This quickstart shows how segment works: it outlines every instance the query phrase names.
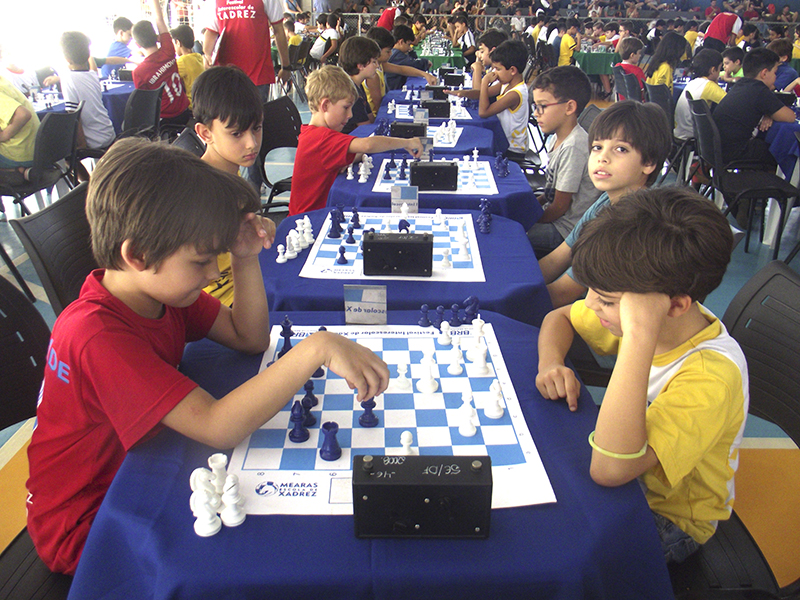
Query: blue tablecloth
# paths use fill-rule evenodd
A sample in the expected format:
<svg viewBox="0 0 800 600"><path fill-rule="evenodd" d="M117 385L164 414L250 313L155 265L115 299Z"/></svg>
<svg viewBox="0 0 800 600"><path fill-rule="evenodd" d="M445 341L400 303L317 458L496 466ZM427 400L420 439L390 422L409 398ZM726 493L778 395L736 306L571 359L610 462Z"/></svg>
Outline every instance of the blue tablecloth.
<svg viewBox="0 0 800 600"><path fill-rule="evenodd" d="M116 82L116 88L102 92L102 101L109 115L116 134L120 134L124 117L125 106L130 95L135 88L133 82ZM42 118L49 112L64 112L66 108L65 102L61 101L50 108L37 111L37 115Z"/></svg>
<svg viewBox="0 0 800 600"><path fill-rule="evenodd" d="M497 184L498 194L493 196L482 194L459 194L436 192L424 192L418 194L420 210L441 208L452 211L459 210L478 210L481 198L485 197L491 200L493 214L509 218L521 224L526 231L539 220L542 214L542 209L519 166L514 162L509 162L509 175L504 178L498 176L494 167L494 160L490 160ZM327 205L334 206L339 203L344 203L346 207L385 208L390 207L390 193L376 193L372 191L376 179L379 175L380 167L384 158L388 158L390 154L374 154L374 169L367 182L362 184L358 182L358 175L351 180L347 179L344 173L338 175L330 190Z"/></svg>
<svg viewBox="0 0 800 600"><path fill-rule="evenodd" d="M474 148L477 148L480 154L486 156L495 156L494 140L494 136L491 130L480 127L469 125L463 125L459 122L458 127L463 129L454 147L452 148L434 146L434 153L438 155L458 156L471 155ZM351 135L358 137L367 137L373 134L378 124L370 124L368 125L361 125L351 132ZM396 153L399 156L406 153L402 149Z"/></svg>
<svg viewBox="0 0 800 600"><path fill-rule="evenodd" d="M486 279L485 283L465 282L429 282L368 278L357 280L300 278L299 274L308 255L308 251L303 251L297 258L280 265L274 261L278 253L274 248L261 253L260 260L270 309L274 311L330 311L343 309L343 284L378 284L387 286L387 303L390 310L418 310L422 304L428 304L432 309L440 305L449 309L452 304L462 302L472 294L479 299L481 310L487 309L529 324L539 325L552 306L542 275L524 231L517 222L494 216L490 234L480 234L476 225L476 236ZM298 215L281 222L275 239L281 244L288 233L295 225L295 219L304 215ZM329 210L322 209L308 213L316 236ZM444 211L449 212L472 213L475 220L480 213L476 211ZM372 209L376 212L387 212L387 209Z"/></svg>
<svg viewBox="0 0 800 600"><path fill-rule="evenodd" d="M491 535L488 540L355 539L352 516L249 516L241 527L224 529L210 539L195 536L189 504L189 474L204 463L213 450L168 430L129 452L95 519L71 589L70 599L124 598L173 599L185 598L400 599L552 599L604 598L617 600L673 598L653 518L636 482L617 488L604 488L590 481L589 470L591 451L586 439L595 424L597 409L584 389L577 412L571 414L564 403L543 400L534 387L537 329L488 312L481 316L493 325L519 401L557 497L557 503L492 511ZM261 357L244 355L205 341L188 345L181 368L217 398L256 373ZM343 324L343 313L296 313L289 316L297 324ZM419 312L390 313L389 323L414 323Z"/></svg>
<svg viewBox="0 0 800 600"><path fill-rule="evenodd" d="M792 123L774 122L767 132L765 139L769 146L772 154L778 163L787 181L791 179L800 153L800 146L794 132L800 131L800 120Z"/></svg>

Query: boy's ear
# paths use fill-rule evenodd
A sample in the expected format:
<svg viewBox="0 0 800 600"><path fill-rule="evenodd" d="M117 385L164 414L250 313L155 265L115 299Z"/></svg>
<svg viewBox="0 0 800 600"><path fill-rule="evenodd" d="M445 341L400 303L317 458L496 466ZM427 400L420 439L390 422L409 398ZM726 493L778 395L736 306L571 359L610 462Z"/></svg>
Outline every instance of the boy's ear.
<svg viewBox="0 0 800 600"><path fill-rule="evenodd" d="M566 106L566 114L570 115L576 113L577 109L577 103L572 99L571 99L567 101Z"/></svg>
<svg viewBox="0 0 800 600"><path fill-rule="evenodd" d="M213 143L211 131L205 124L197 122L195 125L195 131L200 138L207 144Z"/></svg>
<svg viewBox="0 0 800 600"><path fill-rule="evenodd" d="M653 173L657 166L653 163L642 164L642 172L648 176Z"/></svg>
<svg viewBox="0 0 800 600"><path fill-rule="evenodd" d="M682 294L670 298L670 308L667 314L670 317L678 317L686 313L691 308L694 302L689 295Z"/></svg>
<svg viewBox="0 0 800 600"><path fill-rule="evenodd" d="M122 243L121 250L121 255L124 263L137 272L142 272L146 270L145 262L145 258L143 254L136 254L133 250L132 240L128 239Z"/></svg>

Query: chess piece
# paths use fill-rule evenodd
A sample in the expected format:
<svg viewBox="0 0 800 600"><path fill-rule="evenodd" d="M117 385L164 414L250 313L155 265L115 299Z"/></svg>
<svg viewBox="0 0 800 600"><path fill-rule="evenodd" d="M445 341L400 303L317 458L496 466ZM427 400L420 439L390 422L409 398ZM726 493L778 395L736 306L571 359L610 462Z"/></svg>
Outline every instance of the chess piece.
<svg viewBox="0 0 800 600"><path fill-rule="evenodd" d="M428 351L424 353L421 364L422 370L422 374L420 378L417 382L417 390L422 393L433 393L437 391L439 387L439 384L433 376L432 370L435 364L432 351Z"/></svg>
<svg viewBox="0 0 800 600"><path fill-rule="evenodd" d="M286 259L293 259L297 257L297 253L295 250L291 236L287 236L286 241L286 246L285 255L284 255Z"/></svg>
<svg viewBox="0 0 800 600"><path fill-rule="evenodd" d="M447 346L451 345L452 339L449 333L450 328L450 324L446 321L443 320L440 326L441 332L437 339L437 340L440 345Z"/></svg>
<svg viewBox="0 0 800 600"><path fill-rule="evenodd" d="M500 382L496 378L490 386L491 396L484 410L484 414L487 418L494 419L500 419L504 414L504 409L501 403L503 398Z"/></svg>
<svg viewBox="0 0 800 600"><path fill-rule="evenodd" d="M405 390L411 389L411 383L406 375L408 370L408 365L404 364L400 364L397 365L398 375L395 384L396 389Z"/></svg>
<svg viewBox="0 0 800 600"><path fill-rule="evenodd" d="M345 255L346 250L344 246L340 246L338 250L339 255L337 259L336 258L336 263L340 265L344 265L348 264L348 261Z"/></svg>
<svg viewBox="0 0 800 600"><path fill-rule="evenodd" d="M471 404L471 394L465 393L462 397L463 403L459 410L458 417L459 421L458 430L459 434L464 437L472 437L478 432L473 422L474 410Z"/></svg>
<svg viewBox="0 0 800 600"><path fill-rule="evenodd" d="M320 402L314 394L314 382L309 379L303 384L303 388L307 394L303 398L304 401L307 397L311 402L311 406L316 406ZM315 373L311 377L322 377L322 375L318 375Z"/></svg>
<svg viewBox="0 0 800 600"><path fill-rule="evenodd" d="M392 151L390 157L390 159L387 166L392 169L396 167L397 165L395 159L395 153L396 152Z"/></svg>
<svg viewBox="0 0 800 600"><path fill-rule="evenodd" d="M473 160L476 164L478 161L479 152L477 148L478 147L475 147L472 152Z"/></svg>
<svg viewBox="0 0 800 600"><path fill-rule="evenodd" d="M459 316L459 305L454 303L451 307L451 317L449 323L451 327L456 327L461 326L462 322Z"/></svg>
<svg viewBox="0 0 800 600"><path fill-rule="evenodd" d="M460 338L454 338L452 343L453 343L452 349L450 355L450 363L447 368L447 372L451 375L460 375L463 371L463 367L461 366L462 358L462 352L460 346Z"/></svg>
<svg viewBox="0 0 800 600"><path fill-rule="evenodd" d="M443 308L441 305L436 308L435 312L431 318L431 325L437 329L440 327L443 314ZM440 312L441 307L442 311Z"/></svg>
<svg viewBox="0 0 800 600"><path fill-rule="evenodd" d="M410 456L417 455L418 451L412 447L413 441L413 435L411 431L406 430L401 433L400 440L402 448L401 453L403 455Z"/></svg>
<svg viewBox="0 0 800 600"><path fill-rule="evenodd" d="M331 421L324 423L321 427L321 431L324 437L322 445L319 452L322 459L328 461L334 461L339 459L343 453L336 437L339 427L337 423Z"/></svg>
<svg viewBox="0 0 800 600"><path fill-rule="evenodd" d="M420 309L421 315L420 320L419 318L418 325L421 327L428 327L432 324L428 317L429 308L427 304L423 304Z"/></svg>
<svg viewBox="0 0 800 600"><path fill-rule="evenodd" d="M386 180L392 180L392 177L390 164L387 164L384 170L383 175L383 179Z"/></svg>
<svg viewBox="0 0 800 600"><path fill-rule="evenodd" d="M346 179L349 180L353 180L354 178L353 164L352 163L348 165Z"/></svg>
<svg viewBox="0 0 800 600"><path fill-rule="evenodd" d="M483 376L488 374L491 372L487 363L487 347L482 340L473 350L473 373L479 376Z"/></svg>
<svg viewBox="0 0 800 600"><path fill-rule="evenodd" d="M290 421L294 424L293 428L289 433L289 438L292 443L301 443L306 441L309 439L310 435L307 429L302 425L305 418L303 408L300 401L295 401L292 407L291 412Z"/></svg>
<svg viewBox="0 0 800 600"><path fill-rule="evenodd" d="M310 397L306 396L301 401L301 406L303 407L304 417L303 426L307 428L312 427L316 424L316 417L312 414L311 409L313 405Z"/></svg>
<svg viewBox="0 0 800 600"><path fill-rule="evenodd" d="M351 225L349 225L347 229L348 235L344 242L347 244L355 244L356 242L355 238L354 237L354 227L351 223Z"/></svg>
<svg viewBox="0 0 800 600"><path fill-rule="evenodd" d="M282 243L277 246L277 250L278 254L276 259L276 263L281 264L286 263L288 259L285 256L285 247Z"/></svg>
<svg viewBox="0 0 800 600"><path fill-rule="evenodd" d="M442 210L441 208L437 208L435 212L433 220L434 224L439 225L441 225L443 221Z"/></svg>
<svg viewBox="0 0 800 600"><path fill-rule="evenodd" d="M378 417L374 415L373 410L377 403L371 398L361 403L361 404L364 409L364 413L359 418L359 423L362 427L369 428L377 426L378 422Z"/></svg>
<svg viewBox="0 0 800 600"><path fill-rule="evenodd" d="M190 507L195 518L194 529L197 535L203 537L207 537L217 534L221 528L222 524L221 519L217 516L216 509L212 504L212 496L207 490L201 490L193 493L190 497Z"/></svg>
<svg viewBox="0 0 800 600"><path fill-rule="evenodd" d="M363 228L360 223L360 219L358 211L356 207L353 207L352 211L351 222L355 230Z"/></svg>
<svg viewBox="0 0 800 600"><path fill-rule="evenodd" d="M442 251L443 256L440 265L442 269L448 269L452 267L452 263L450 260L450 249L445 247Z"/></svg>
<svg viewBox="0 0 800 600"><path fill-rule="evenodd" d="M215 488L217 494L221 494L223 490L225 479L227 475L226 469L228 458L224 453L215 453L209 457L208 464L211 470L212 474L211 480Z"/></svg>
<svg viewBox="0 0 800 600"><path fill-rule="evenodd" d="M238 476L234 474L229 474L226 479L222 499L224 507L220 514L222 523L228 527L235 527L243 523L246 517L246 513L242 510L243 498L239 492L239 483Z"/></svg>
<svg viewBox="0 0 800 600"><path fill-rule="evenodd" d="M294 334L291 328L293 322L286 315L281 323L281 327L282 329L280 334L283 339L283 345L278 354L278 358L284 356L292 347L291 338Z"/></svg>
<svg viewBox="0 0 800 600"><path fill-rule="evenodd" d="M190 476L190 487L193 492L205 491L210 495L209 502L212 508L218 509L220 505L220 498L212 481L212 472L205 468L201 467L193 470Z"/></svg>
<svg viewBox="0 0 800 600"><path fill-rule="evenodd" d="M406 168L406 161L407 160L403 159L400 164L397 180L398 179L399 181L403 181L407 179Z"/></svg>

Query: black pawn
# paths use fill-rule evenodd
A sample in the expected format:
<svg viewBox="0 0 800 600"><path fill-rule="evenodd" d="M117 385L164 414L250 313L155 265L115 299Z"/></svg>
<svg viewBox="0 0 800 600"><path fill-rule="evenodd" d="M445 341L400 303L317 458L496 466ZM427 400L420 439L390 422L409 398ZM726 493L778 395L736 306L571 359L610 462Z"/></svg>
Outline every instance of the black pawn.
<svg viewBox="0 0 800 600"><path fill-rule="evenodd" d="M354 228L355 229L360 229L361 227L360 221L359 214L356 207L353 207L351 220L350 221Z"/></svg>
<svg viewBox="0 0 800 600"><path fill-rule="evenodd" d="M289 436L290 441L294 443L302 443L309 439L310 434L303 424L305 417L303 408L300 401L295 401L291 410L291 415L290 420L294 425L292 431L290 431Z"/></svg>
<svg viewBox="0 0 800 600"><path fill-rule="evenodd" d="M428 327L432 325L428 317L429 308L427 304L423 304L420 309L421 313L421 316L417 324L421 327Z"/></svg>
<svg viewBox="0 0 800 600"><path fill-rule="evenodd" d="M305 395L304 400L309 399L312 407L318 405L318 401L317 397L313 394L314 386L313 381L309 380L304 385Z"/></svg>
<svg viewBox="0 0 800 600"><path fill-rule="evenodd" d="M407 179L406 172L406 162L404 158L403 160L400 164L400 166L398 176L398 180L405 180Z"/></svg>
<svg viewBox="0 0 800 600"><path fill-rule="evenodd" d="M451 317L448 323L453 327L459 327L462 323L459 317L459 305L454 303L451 307L451 313L452 311Z"/></svg>
<svg viewBox="0 0 800 600"><path fill-rule="evenodd" d="M398 165L397 164L395 160L395 152L393 151L392 150L390 160L388 164L389 168L394 168Z"/></svg>
<svg viewBox="0 0 800 600"><path fill-rule="evenodd" d="M376 405L374 399L369 399L361 403L361 404L364 409L364 413L359 418L359 423L362 427L369 428L377 426L378 422L378 418L374 415L373 410Z"/></svg>
<svg viewBox="0 0 800 600"><path fill-rule="evenodd" d="M434 324L437 328L441 328L441 324L444 320L444 315L445 309L443 305L439 305L436 309L436 315Z"/></svg>
<svg viewBox="0 0 800 600"><path fill-rule="evenodd" d="M321 427L321 431L324 437L322 445L319 452L322 459L328 461L334 461L339 459L343 453L336 437L339 428L337 422L325 422Z"/></svg>
<svg viewBox="0 0 800 600"><path fill-rule="evenodd" d="M386 180L392 180L391 167L388 163L384 170L383 175L383 179Z"/></svg>
<svg viewBox="0 0 800 600"><path fill-rule="evenodd" d="M336 258L336 263L341 265L348 264L348 260L346 259L345 254L346 248L345 250L344 246L340 246L338 251L339 255L337 259Z"/></svg>
<svg viewBox="0 0 800 600"><path fill-rule="evenodd" d="M345 238L345 243L350 244L354 244L357 242L356 241L353 234L354 234L354 227L351 223L351 225L349 225L347 229L348 235L346 239Z"/></svg>
<svg viewBox="0 0 800 600"><path fill-rule="evenodd" d="M311 399L307 396L302 399L301 404L303 409L304 415L303 426L307 428L312 427L316 424L316 419L311 411L312 405Z"/></svg>

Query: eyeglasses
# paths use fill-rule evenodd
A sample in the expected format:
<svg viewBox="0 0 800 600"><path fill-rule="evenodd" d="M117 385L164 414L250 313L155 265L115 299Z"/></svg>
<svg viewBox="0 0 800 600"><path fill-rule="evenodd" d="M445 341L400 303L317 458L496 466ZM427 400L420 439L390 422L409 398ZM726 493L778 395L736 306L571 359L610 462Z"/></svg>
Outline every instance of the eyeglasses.
<svg viewBox="0 0 800 600"><path fill-rule="evenodd" d="M534 112L539 114L543 113L548 107L561 104L565 104L570 101L568 100L562 101L545 104L533 104L532 107Z"/></svg>

